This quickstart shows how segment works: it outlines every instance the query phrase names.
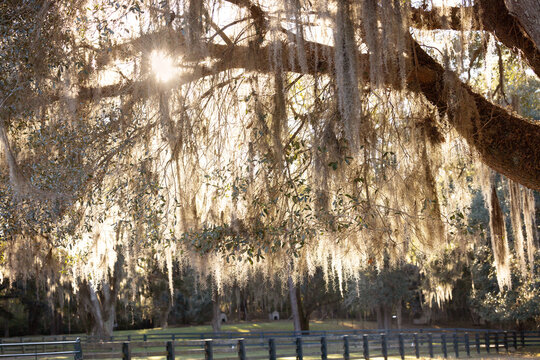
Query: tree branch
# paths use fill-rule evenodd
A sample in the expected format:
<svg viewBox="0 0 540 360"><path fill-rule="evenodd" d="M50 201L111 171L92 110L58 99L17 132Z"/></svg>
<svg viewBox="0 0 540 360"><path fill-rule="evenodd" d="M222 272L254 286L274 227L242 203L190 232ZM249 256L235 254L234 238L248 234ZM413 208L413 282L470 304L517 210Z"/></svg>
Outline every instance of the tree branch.
<svg viewBox="0 0 540 360"><path fill-rule="evenodd" d="M450 7L444 16L442 9L436 8L429 11L417 8L412 8L412 24L416 27L431 30L435 30L439 29L488 31L494 35L499 41L514 52L518 50L522 53L524 59L540 78L540 51L533 40L524 29L518 18L514 17L508 10L503 0L478 0L473 7ZM469 23L463 21L464 16L473 20Z"/></svg>
<svg viewBox="0 0 540 360"><path fill-rule="evenodd" d="M411 90L418 90L443 113L448 113L450 122L460 135L464 137L472 148L476 149L485 164L516 182L535 190L540 190L540 125L510 112L503 108L493 104L464 84L455 75L451 74L452 80L456 94L447 94L448 84L444 79L449 75L444 68L426 53L415 41L413 45L417 60L416 66L409 78L408 85ZM469 111L469 115L463 114L464 110ZM473 105L475 109L464 109ZM454 100L458 102L453 105Z"/></svg>

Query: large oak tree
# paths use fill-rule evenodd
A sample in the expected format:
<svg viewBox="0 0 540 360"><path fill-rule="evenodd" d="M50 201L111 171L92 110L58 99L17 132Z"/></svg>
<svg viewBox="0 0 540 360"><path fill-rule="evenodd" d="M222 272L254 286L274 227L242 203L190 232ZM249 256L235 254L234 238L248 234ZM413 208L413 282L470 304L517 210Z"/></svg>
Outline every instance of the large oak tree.
<svg viewBox="0 0 540 360"><path fill-rule="evenodd" d="M4 156L1 248L3 276L14 277L62 263L76 283L96 288L114 273L121 258L128 277L145 270L144 257L156 257L169 269L174 258L192 262L203 272L212 272L216 278L248 278L249 267L239 270L244 259L261 263L268 272L301 273L321 265L349 275L359 268L358 259L377 264L389 255L395 261L413 256L417 261L453 244L466 244L468 238L451 231L460 225L453 222L465 202L452 200L471 183L472 158L529 189L540 190L540 124L519 115L505 103L502 45L540 76L539 33L540 5L536 1L472 0L460 5L386 0L284 1L214 0L100 2L96 1L6 1L1 6L0 139ZM481 57L487 65L493 43L499 51L498 87L483 89L463 77L465 73L481 78L477 61ZM502 234L493 243L504 266L504 230L498 220L491 233ZM530 215L531 191L518 187L516 197L530 205L524 218ZM486 199L495 203L488 176L483 176ZM534 243L531 220L525 220L530 250ZM498 207L489 205L494 219ZM33 251L20 254L30 244ZM185 253L204 255L186 258Z"/></svg>

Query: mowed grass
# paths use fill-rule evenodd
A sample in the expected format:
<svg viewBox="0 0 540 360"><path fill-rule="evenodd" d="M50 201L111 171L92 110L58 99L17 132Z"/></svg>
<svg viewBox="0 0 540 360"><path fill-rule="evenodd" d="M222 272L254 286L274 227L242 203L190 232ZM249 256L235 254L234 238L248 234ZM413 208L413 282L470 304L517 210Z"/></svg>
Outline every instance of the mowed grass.
<svg viewBox="0 0 540 360"><path fill-rule="evenodd" d="M241 322L231 323L226 323L221 328L221 332L236 332L243 333L267 331L294 331L293 321L289 320L279 320L277 321ZM362 322L347 320L312 320L310 323L310 330L317 331L345 330L362 329L376 329L376 322ZM164 329L160 328L133 330L124 330L114 331L114 335L122 335L165 334L176 333L174 334L197 333L209 333L213 331L211 325L196 325L192 326L170 327Z"/></svg>

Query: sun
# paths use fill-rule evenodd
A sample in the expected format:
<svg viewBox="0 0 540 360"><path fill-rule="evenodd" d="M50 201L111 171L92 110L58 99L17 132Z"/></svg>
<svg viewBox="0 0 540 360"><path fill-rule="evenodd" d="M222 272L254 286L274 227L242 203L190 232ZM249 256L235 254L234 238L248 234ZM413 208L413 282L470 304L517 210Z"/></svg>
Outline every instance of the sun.
<svg viewBox="0 0 540 360"><path fill-rule="evenodd" d="M160 50L154 50L150 56L150 63L151 69L156 78L157 81L164 83L169 81L178 73L178 69L175 65L173 59Z"/></svg>

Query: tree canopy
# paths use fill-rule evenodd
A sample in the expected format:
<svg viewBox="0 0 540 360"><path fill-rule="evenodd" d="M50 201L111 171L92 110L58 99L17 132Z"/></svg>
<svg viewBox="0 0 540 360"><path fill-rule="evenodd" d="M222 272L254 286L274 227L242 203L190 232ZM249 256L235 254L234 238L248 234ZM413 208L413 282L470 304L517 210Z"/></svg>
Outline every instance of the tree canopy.
<svg viewBox="0 0 540 360"><path fill-rule="evenodd" d="M187 263L204 275L212 274L218 286L227 280L245 281L254 269L286 277L314 271L319 265L341 285L345 276L354 276L366 264L382 266L385 258L396 264L405 260L427 265L437 254L466 248L476 240L463 226L472 198L470 187L481 187L490 211L490 230L500 288L511 286L507 232L492 178L495 171L507 177L512 199L512 223L523 273L532 271L532 255L536 247L533 190L540 190L540 126L537 119L520 116L505 77L505 65L511 58L526 81L539 83L540 65L538 24L540 9L537 1L498 0L452 1L299 0L261 1L252 0L106 1L7 1L0 4L0 138L2 145L1 184L0 277L15 278L38 274L52 283L66 281L78 286L107 286L110 292L149 269L153 258L172 274L172 261ZM442 284L434 284L433 291L444 297L447 292ZM538 108L538 98L533 96L532 106Z"/></svg>

